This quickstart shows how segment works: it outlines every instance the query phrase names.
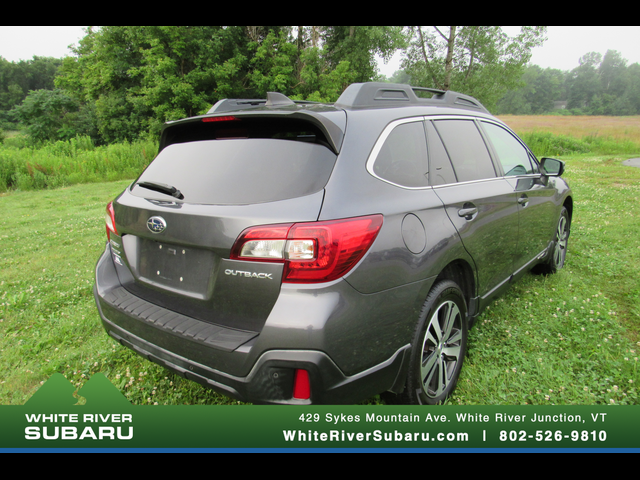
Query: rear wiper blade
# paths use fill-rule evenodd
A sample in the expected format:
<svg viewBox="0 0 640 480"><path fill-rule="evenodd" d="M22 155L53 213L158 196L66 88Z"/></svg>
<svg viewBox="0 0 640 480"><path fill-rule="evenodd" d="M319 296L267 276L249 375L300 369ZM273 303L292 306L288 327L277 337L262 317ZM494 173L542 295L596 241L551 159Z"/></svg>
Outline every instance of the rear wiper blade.
<svg viewBox="0 0 640 480"><path fill-rule="evenodd" d="M182 200L184 197L180 191L174 187L166 184L150 182L138 182L136 185L155 191L169 195Z"/></svg>

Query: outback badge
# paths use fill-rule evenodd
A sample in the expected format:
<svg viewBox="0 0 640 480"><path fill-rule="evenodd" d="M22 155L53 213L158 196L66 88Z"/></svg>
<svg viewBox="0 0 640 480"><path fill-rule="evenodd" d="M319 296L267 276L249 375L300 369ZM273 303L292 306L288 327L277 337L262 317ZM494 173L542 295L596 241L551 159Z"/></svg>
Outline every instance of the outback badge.
<svg viewBox="0 0 640 480"><path fill-rule="evenodd" d="M165 220L159 216L151 216L147 221L147 227L151 232L156 234L164 231L167 225Z"/></svg>

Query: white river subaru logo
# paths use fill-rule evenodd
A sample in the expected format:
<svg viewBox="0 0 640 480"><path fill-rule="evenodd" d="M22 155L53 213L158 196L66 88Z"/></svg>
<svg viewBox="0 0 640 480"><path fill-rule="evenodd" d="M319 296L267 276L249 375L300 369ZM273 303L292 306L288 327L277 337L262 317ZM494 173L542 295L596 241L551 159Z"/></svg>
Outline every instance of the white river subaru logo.
<svg viewBox="0 0 640 480"><path fill-rule="evenodd" d="M153 233L160 233L164 231L167 225L165 220L161 217L157 216L152 216L147 221L147 226L149 230Z"/></svg>

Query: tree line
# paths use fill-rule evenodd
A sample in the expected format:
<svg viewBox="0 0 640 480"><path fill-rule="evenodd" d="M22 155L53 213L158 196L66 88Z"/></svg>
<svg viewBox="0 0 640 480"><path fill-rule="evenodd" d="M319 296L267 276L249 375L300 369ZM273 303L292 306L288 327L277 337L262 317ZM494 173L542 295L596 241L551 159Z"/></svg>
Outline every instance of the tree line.
<svg viewBox="0 0 640 480"><path fill-rule="evenodd" d="M533 47L543 44L546 27L522 27L520 34L510 38L499 27L341 26L104 26L97 29L89 27L70 57L62 59L40 58L14 63L0 58L0 129L15 129L20 124L34 141L69 139L78 135L89 136L97 145L157 136L164 122L204 113L221 98L265 98L267 91L276 91L298 100L334 102L349 84L374 80L395 81L421 86L456 90L475 96L494 113L539 113L553 109L553 101L566 99L568 107L586 113L614 112L612 103L625 108L625 114L640 113L631 97L639 76L637 63L628 67L616 52L608 52L603 59L596 54L585 55L578 68L571 72L548 71L528 64ZM388 60L399 49L405 54L401 69L390 80L378 75L376 56Z"/></svg>
<svg viewBox="0 0 640 480"><path fill-rule="evenodd" d="M55 86L54 80L63 59L34 56L32 60L22 60L18 62L10 62L0 56L0 128L9 126L16 120L8 113L15 107L21 104L30 91L44 90L53 90Z"/></svg>
<svg viewBox="0 0 640 480"><path fill-rule="evenodd" d="M224 98L265 98L267 91L277 91L296 99L333 102L350 83L371 80L376 74L375 54L388 58L404 41L402 27L356 26L297 27L277 26L104 26L96 30L90 28L73 51L74 55L63 59L55 74L53 90L31 90L19 106L14 104L12 118L26 125L30 136L37 139L68 138L78 134L87 135L99 143L130 141L145 135L157 135L164 122L204 113L218 100Z"/></svg>
<svg viewBox="0 0 640 480"><path fill-rule="evenodd" d="M604 56L596 52L587 53L579 59L579 66L569 71L548 68L544 69L535 65L527 66L521 78L523 86L510 91L500 99L496 107L495 114L539 114L559 111L579 115L640 115L640 64L636 63L629 65L619 52L609 49Z"/></svg>

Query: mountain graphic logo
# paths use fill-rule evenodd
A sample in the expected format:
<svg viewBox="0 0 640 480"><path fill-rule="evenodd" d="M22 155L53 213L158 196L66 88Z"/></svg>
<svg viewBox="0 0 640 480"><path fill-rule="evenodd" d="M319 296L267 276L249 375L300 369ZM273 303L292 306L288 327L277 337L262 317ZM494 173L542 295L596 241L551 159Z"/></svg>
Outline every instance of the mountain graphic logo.
<svg viewBox="0 0 640 480"><path fill-rule="evenodd" d="M47 380L25 404L26 411L22 420L24 427L24 439L34 446L61 441L65 446L72 442L80 442L93 444L96 440L100 442L127 441L133 440L133 416L131 404L103 373L96 373L77 391L77 395L85 399L86 403L82 406L75 395L75 386L61 374L55 374Z"/></svg>
<svg viewBox="0 0 640 480"><path fill-rule="evenodd" d="M78 400L74 395L76 388L61 374L57 373L51 376L24 405L28 407L62 409L77 405ZM86 404L82 407L93 409L128 407L132 405L117 388L101 373L95 373L76 393L86 399Z"/></svg>

